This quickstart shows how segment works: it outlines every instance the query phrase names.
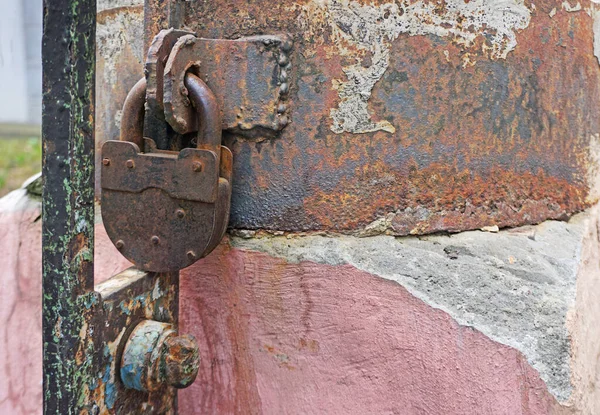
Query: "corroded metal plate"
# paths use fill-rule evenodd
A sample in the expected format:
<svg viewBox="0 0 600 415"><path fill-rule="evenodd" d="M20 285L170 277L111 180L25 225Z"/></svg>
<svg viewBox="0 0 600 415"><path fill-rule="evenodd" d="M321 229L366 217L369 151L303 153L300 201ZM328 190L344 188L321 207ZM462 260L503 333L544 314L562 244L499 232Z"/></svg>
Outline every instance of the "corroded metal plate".
<svg viewBox="0 0 600 415"><path fill-rule="evenodd" d="M599 97L599 64L594 52L594 21L600 13L596 4L587 1L574 8L558 0L536 2L513 0L503 2L450 0L440 3L422 1L310 0L274 2L265 0L238 2L218 0L211 2L188 2L183 26L201 37L231 39L267 33L289 33L294 41L291 59L289 98L291 123L276 137L255 137L252 141L234 134L227 135L235 159L231 227L253 229L357 231L361 229L402 235L471 229L489 225L510 226L568 217L597 199L595 188L600 121L596 107Z"/></svg>
<svg viewBox="0 0 600 415"><path fill-rule="evenodd" d="M196 38L193 34L180 37L174 45L164 69L164 116L174 130L181 134L193 132L198 129L196 112L190 103L184 83L184 77L187 71L192 71L202 78L215 94L222 112L222 129L235 132L251 139L255 137L272 136L286 127L289 122L286 99L289 91L287 72L291 66L287 57L293 43L284 35L255 36L233 40Z"/></svg>
<svg viewBox="0 0 600 415"><path fill-rule="evenodd" d="M219 180L219 169L216 152L187 147L178 153L172 152L140 153L136 144L123 141L107 141L103 147L102 186L102 216L107 234L123 255L140 269L158 272L175 271L186 267L203 257L208 247L214 244L215 233L221 234L220 228L215 228L216 224L221 223L219 209L223 209L221 199L229 200L230 188L226 180L223 189Z"/></svg>

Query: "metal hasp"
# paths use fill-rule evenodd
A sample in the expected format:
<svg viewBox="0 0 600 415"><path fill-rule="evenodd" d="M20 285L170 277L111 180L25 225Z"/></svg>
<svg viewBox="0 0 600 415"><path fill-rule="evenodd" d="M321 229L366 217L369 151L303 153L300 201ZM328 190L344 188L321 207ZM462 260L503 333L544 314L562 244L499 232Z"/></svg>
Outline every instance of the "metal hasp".
<svg viewBox="0 0 600 415"><path fill-rule="evenodd" d="M133 89L126 101L122 118L121 141L107 141L102 147L102 218L108 235L122 254L140 269L156 272L176 271L185 268L208 254L218 245L224 234L228 223L231 194L231 173L232 159L231 152L221 144L221 123L220 112L214 95L202 80L192 73L186 73L185 84L199 121L195 148L185 148L178 152L158 150L150 138L143 139L143 104L146 93L144 80L140 81Z"/></svg>
<svg viewBox="0 0 600 415"><path fill-rule="evenodd" d="M187 2L182 25L202 38L233 39L267 33L284 32L294 41L284 60L289 60L287 106L289 125L275 136L259 133L250 138L228 131L224 137L235 157L231 229L262 229L294 232L311 231L402 235L521 225L568 217L597 201L597 153L600 116L596 108L600 91L600 67L594 52L594 12L566 10L562 0L487 2L433 2L380 0L277 1L267 0L238 1L218 0ZM247 88L247 101L252 103L253 91ZM247 72L241 70L237 79L242 83ZM221 66L207 75L218 77Z"/></svg>
<svg viewBox="0 0 600 415"><path fill-rule="evenodd" d="M198 38L188 32L171 28L157 33L149 48L145 69L146 76L133 87L126 99L121 118L120 140L107 140L102 147L101 183L102 217L108 235L119 251L139 269L154 272L168 272L183 269L209 254L220 242L228 225L232 188L232 155L230 150L221 144L222 130L243 135L248 138L265 135L276 136L289 124L287 97L290 89L288 73L291 68L289 56L293 43L287 35L258 36L233 40ZM195 139L189 135L197 131Z"/></svg>
<svg viewBox="0 0 600 415"><path fill-rule="evenodd" d="M289 57L293 44L292 39L286 35L263 35L232 40L222 39L203 39L189 34L179 38L175 44L164 69L164 102L165 118L176 132L183 134L195 131L197 127L197 121L184 84L184 74L191 71L203 79L215 93L220 107L223 111L223 129L243 136L249 139L267 136L276 137L290 122L288 100L290 88L290 77L291 63Z"/></svg>
<svg viewBox="0 0 600 415"><path fill-rule="evenodd" d="M150 273L135 269L126 270L94 287L94 105L96 0L45 0L44 4L43 65L43 211L42 215L43 283L43 381L44 415L176 414L176 387L185 387L194 380L197 350L192 338L173 334L177 327L179 278L178 273ZM121 361L130 333L145 319L168 325L170 331L161 348L160 359L166 381L153 390L140 391L128 388L120 378Z"/></svg>

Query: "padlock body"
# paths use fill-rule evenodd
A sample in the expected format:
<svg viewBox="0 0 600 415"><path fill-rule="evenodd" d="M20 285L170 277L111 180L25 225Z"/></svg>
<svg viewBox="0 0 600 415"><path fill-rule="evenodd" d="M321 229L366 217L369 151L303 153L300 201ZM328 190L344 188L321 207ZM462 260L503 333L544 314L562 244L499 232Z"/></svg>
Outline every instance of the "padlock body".
<svg viewBox="0 0 600 415"><path fill-rule="evenodd" d="M228 181L224 184L219 172L222 165L214 151L189 148L176 152L141 153L134 143L123 141L109 141L104 144L102 151L102 217L108 236L124 256L140 269L155 272L165 272L183 269L204 256L216 233L223 231L219 225L218 201L230 197L231 187Z"/></svg>

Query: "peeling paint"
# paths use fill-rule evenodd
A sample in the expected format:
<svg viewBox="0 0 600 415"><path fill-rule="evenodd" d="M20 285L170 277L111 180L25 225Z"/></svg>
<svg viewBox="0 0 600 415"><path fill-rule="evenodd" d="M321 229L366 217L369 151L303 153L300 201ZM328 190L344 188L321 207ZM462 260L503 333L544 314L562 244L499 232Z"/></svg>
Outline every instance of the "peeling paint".
<svg viewBox="0 0 600 415"><path fill-rule="evenodd" d="M568 1L564 1L562 4L562 7L565 11L570 12L574 12L582 10L581 4L578 2L573 6L572 7Z"/></svg>
<svg viewBox="0 0 600 415"><path fill-rule="evenodd" d="M589 11L589 13L593 20L593 31L594 37L593 41L594 49L594 54L600 64L600 1L596 0L592 0Z"/></svg>
<svg viewBox="0 0 600 415"><path fill-rule="evenodd" d="M144 0L97 0L97 11L100 12L106 10L113 9L119 7L135 6L144 4Z"/></svg>
<svg viewBox="0 0 600 415"><path fill-rule="evenodd" d="M374 86L383 76L390 63L390 44L402 34L411 36L432 35L450 39L465 48L476 48L478 38L482 38L481 51L491 59L504 59L517 46L516 31L526 29L530 21L530 10L519 0L496 1L492 0L479 0L473 1L447 0L443 9L437 4L421 1L411 3L407 1L387 3L379 6L361 4L355 1L343 0L329 0L326 4L326 15L336 37L344 40L337 43L343 55L354 55L357 62L342 68L347 80L334 80L334 86L341 100L338 107L331 110L330 116L333 122L331 130L336 133L366 133L380 130L395 133L395 127L386 120L373 121L367 104ZM364 53L370 54L370 64L365 66L363 58ZM323 2L317 2L317 9L324 7ZM352 52L356 48L360 53Z"/></svg>
<svg viewBox="0 0 600 415"><path fill-rule="evenodd" d="M107 13L98 19L97 32L97 49L98 53L105 63L103 76L107 85L114 86L119 78L117 71L118 65L123 59L121 55L128 48L139 62L143 62L143 36L140 36L141 23L139 19L139 15L135 13Z"/></svg>
<svg viewBox="0 0 600 415"><path fill-rule="evenodd" d="M589 8L583 8L579 2L572 6L568 1L564 1L561 6L563 10L570 13L573 12L585 11L593 20L593 24L592 28L593 32L593 45L594 55L598 60L600 64L600 0L591 0ZM550 14L550 17L552 17L556 14L556 10L554 8Z"/></svg>

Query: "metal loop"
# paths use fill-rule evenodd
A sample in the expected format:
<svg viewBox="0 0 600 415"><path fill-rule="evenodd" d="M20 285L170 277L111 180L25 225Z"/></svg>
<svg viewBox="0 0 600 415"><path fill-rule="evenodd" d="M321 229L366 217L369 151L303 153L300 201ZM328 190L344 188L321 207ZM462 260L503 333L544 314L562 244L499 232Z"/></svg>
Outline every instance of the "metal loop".
<svg viewBox="0 0 600 415"><path fill-rule="evenodd" d="M190 99L199 117L199 126L197 138L197 149L213 150L217 155L220 155L222 134L221 119L221 113L215 96L205 82L192 73L187 73L185 77L185 85L188 90ZM128 94L124 104L121 122L120 140L134 142L143 152L144 146L144 139L143 135L146 92L146 78L141 78Z"/></svg>
<svg viewBox="0 0 600 415"><path fill-rule="evenodd" d="M194 74L188 71L184 79L184 84L188 91L190 99L199 116L197 146L198 149L212 150L218 155L220 155L222 135L222 129L221 112L216 97L204 81Z"/></svg>
<svg viewBox="0 0 600 415"><path fill-rule="evenodd" d="M139 146L140 151L144 151L144 140L143 135L145 103L146 95L146 79L142 77L135 85L128 94L123 107L121 123L120 140L132 142Z"/></svg>

